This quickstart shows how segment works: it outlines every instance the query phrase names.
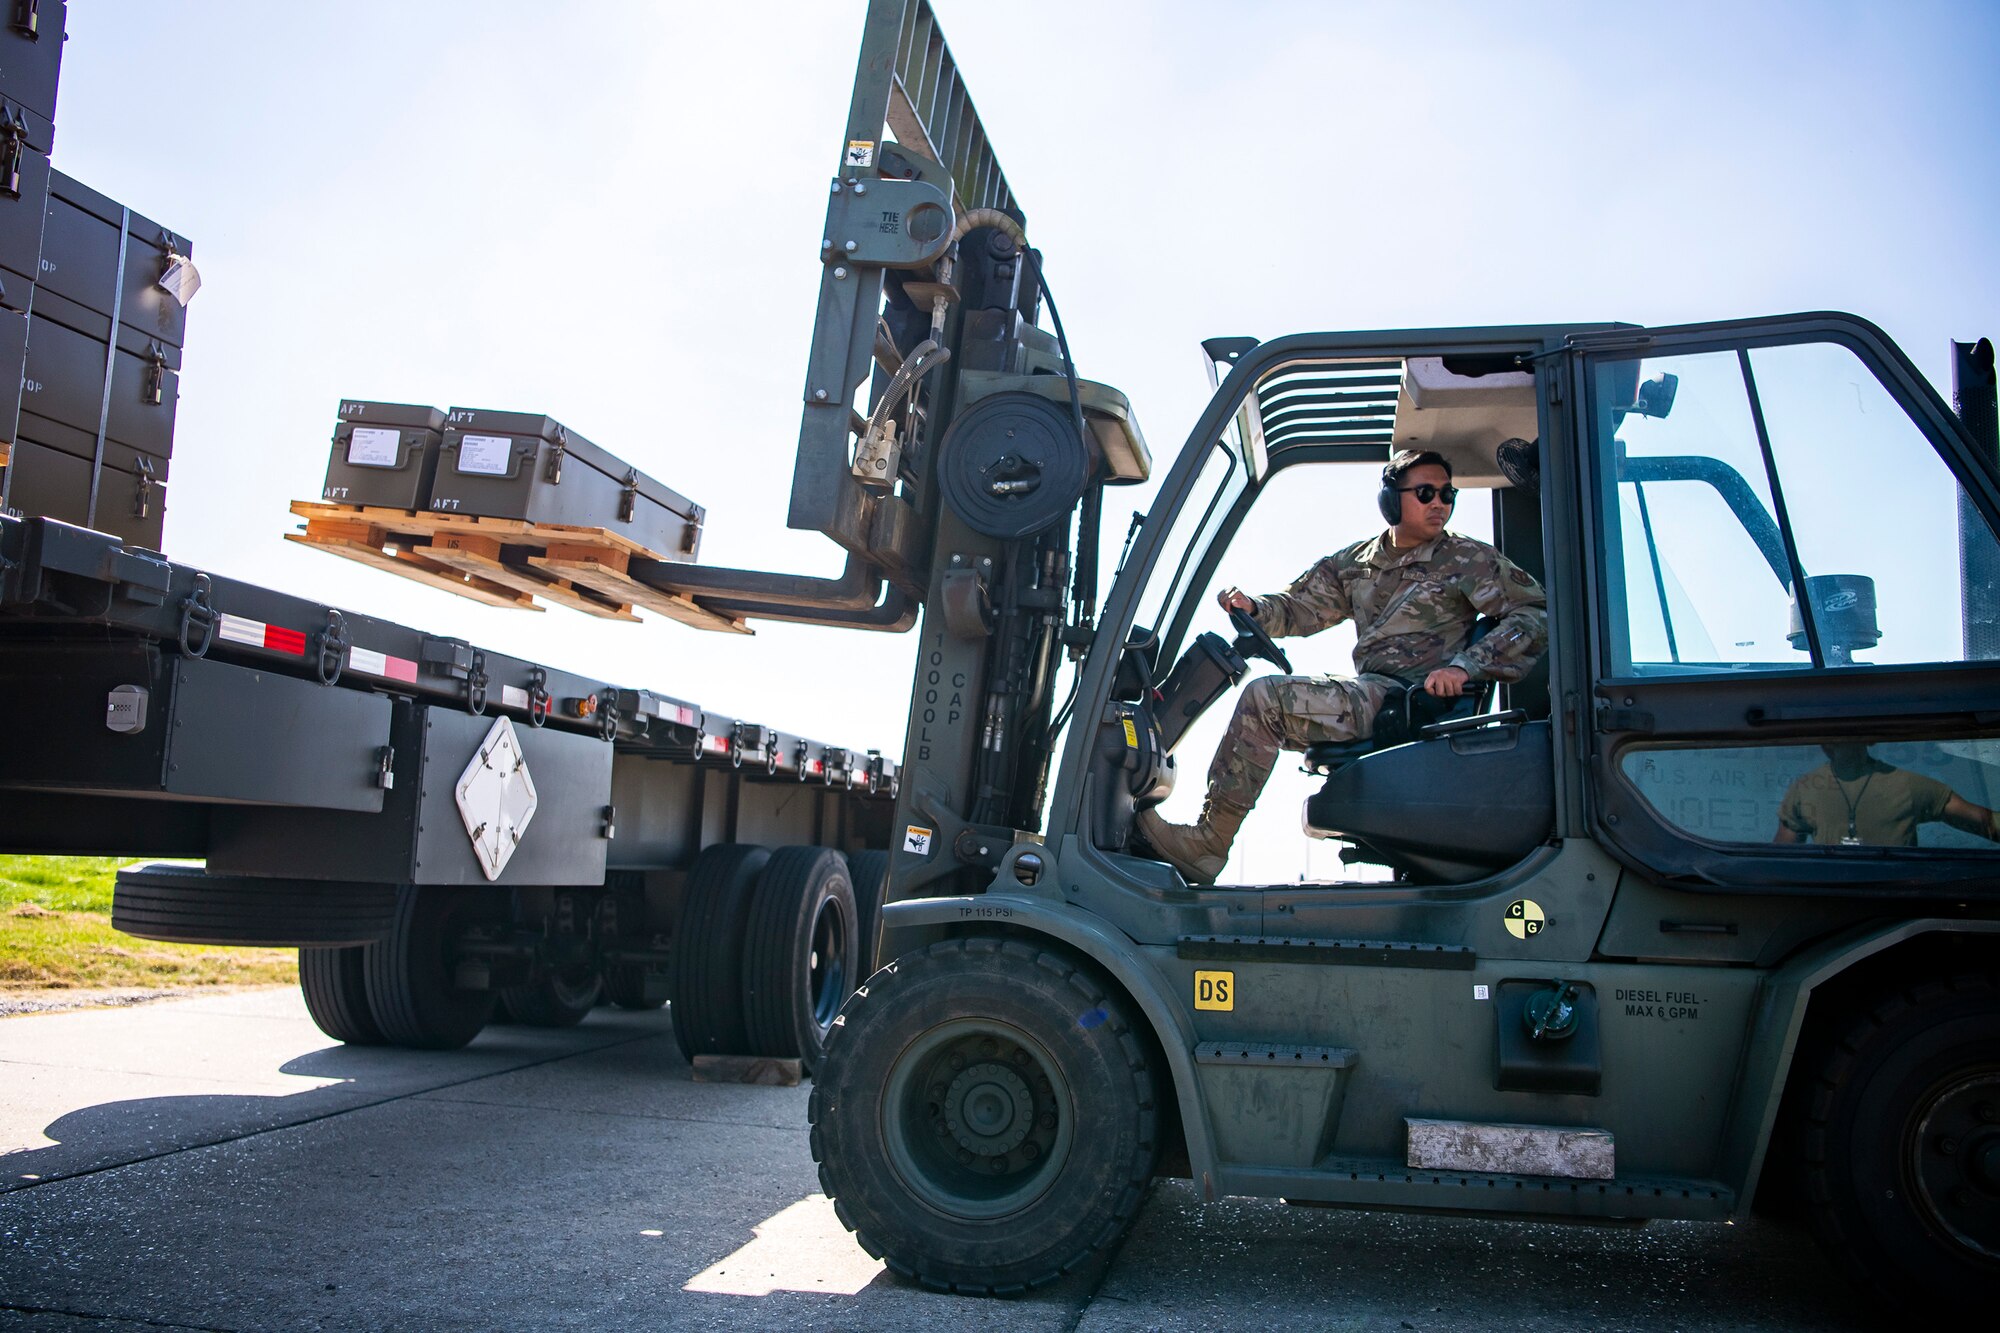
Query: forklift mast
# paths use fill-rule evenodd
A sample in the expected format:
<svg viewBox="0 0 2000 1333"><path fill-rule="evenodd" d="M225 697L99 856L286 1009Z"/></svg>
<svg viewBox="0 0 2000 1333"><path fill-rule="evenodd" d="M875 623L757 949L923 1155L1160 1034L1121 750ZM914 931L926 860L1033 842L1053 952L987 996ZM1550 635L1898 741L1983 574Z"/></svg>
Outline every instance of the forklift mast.
<svg viewBox="0 0 2000 1333"><path fill-rule="evenodd" d="M845 569L833 579L674 564L649 570L647 579L723 615L899 631L923 617L905 753L905 781L892 898L953 874L990 872L1018 830L1037 831L1049 765L1053 691L1063 648L1087 644L1094 612L1101 487L1145 481L1151 461L1126 399L1110 387L1078 379L1027 225L927 0L871 0L818 254L822 268L788 516L789 527L822 532L846 551Z"/></svg>

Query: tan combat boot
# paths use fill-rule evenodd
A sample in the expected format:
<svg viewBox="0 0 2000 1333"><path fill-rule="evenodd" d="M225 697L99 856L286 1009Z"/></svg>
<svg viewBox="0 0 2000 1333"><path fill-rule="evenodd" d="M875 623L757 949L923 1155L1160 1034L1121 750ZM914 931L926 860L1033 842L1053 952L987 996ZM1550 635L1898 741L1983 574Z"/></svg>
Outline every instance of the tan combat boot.
<svg viewBox="0 0 2000 1333"><path fill-rule="evenodd" d="M1149 846L1191 883L1213 883L1225 865L1229 850L1248 810L1210 798L1205 804L1201 818L1192 827L1168 823L1152 808L1140 812L1137 818L1137 831Z"/></svg>

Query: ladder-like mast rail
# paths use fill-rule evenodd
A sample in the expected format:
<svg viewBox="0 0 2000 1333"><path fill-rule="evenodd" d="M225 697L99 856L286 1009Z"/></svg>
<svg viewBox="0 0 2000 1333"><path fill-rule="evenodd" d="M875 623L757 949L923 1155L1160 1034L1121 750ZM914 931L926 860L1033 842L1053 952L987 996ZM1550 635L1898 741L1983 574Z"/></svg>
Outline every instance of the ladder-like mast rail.
<svg viewBox="0 0 2000 1333"><path fill-rule="evenodd" d="M859 420L852 407L856 391L877 366L883 323L886 269L912 270L928 280L934 263L949 251L954 226L972 209L997 208L1022 216L927 0L870 0L837 175L831 180L828 222L821 241L822 279L810 353L787 525L823 533L865 564L914 594L924 584L922 540L930 515L912 511L925 497L869 494L852 472ZM925 229L915 224L924 209L945 215ZM898 359L911 348L891 345L885 349ZM956 329L955 315L944 338L949 348ZM888 380L885 372L873 388L879 396Z"/></svg>
<svg viewBox="0 0 2000 1333"><path fill-rule="evenodd" d="M937 499L934 485L899 494L893 481L870 492L853 474L857 445L868 423L852 406L863 380L876 374L868 405L875 410L901 362L943 316L934 336L951 351L958 329L948 257L964 219L976 210L999 210L1023 220L928 0L870 0L838 167L829 184L829 209L818 247L822 270L787 520L790 528L821 532L847 551L847 564L836 578L648 563L633 576L726 617L794 620L896 631L910 626L927 581L928 535ZM913 314L901 285L884 281L889 270L900 270L934 290ZM926 398L922 418L933 436L949 424L950 393Z"/></svg>
<svg viewBox="0 0 2000 1333"><path fill-rule="evenodd" d="M927 0L878 0L873 9L904 9L889 94L878 127L885 122L899 143L945 166L954 183L959 212L977 208L1015 209L1013 195ZM857 94L856 111L863 110Z"/></svg>

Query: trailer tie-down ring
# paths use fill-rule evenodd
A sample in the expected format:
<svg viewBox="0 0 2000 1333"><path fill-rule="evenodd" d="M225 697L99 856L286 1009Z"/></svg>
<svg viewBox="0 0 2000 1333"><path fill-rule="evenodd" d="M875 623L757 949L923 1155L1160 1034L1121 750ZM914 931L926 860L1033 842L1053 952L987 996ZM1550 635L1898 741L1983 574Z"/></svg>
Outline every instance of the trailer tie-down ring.
<svg viewBox="0 0 2000 1333"><path fill-rule="evenodd" d="M553 698L546 685L547 677L546 669L536 665L531 672L528 694L528 719L532 727L539 728L544 726L553 706Z"/></svg>
<svg viewBox="0 0 2000 1333"><path fill-rule="evenodd" d="M204 573L196 573L191 593L183 600L181 618L178 633L178 643L183 654L196 659L203 658L215 640L220 617L209 599L212 586L209 576ZM200 625L203 630L199 648L195 647L191 632L195 625Z"/></svg>
<svg viewBox="0 0 2000 1333"><path fill-rule="evenodd" d="M483 716L487 705L490 680L485 669L485 657L483 652L474 651L465 682L465 696L467 709L473 716Z"/></svg>
<svg viewBox="0 0 2000 1333"><path fill-rule="evenodd" d="M349 645L347 629L343 614L337 609L328 608L326 627L317 635L317 656L314 664L316 677L322 685L330 686L336 684L342 674Z"/></svg>

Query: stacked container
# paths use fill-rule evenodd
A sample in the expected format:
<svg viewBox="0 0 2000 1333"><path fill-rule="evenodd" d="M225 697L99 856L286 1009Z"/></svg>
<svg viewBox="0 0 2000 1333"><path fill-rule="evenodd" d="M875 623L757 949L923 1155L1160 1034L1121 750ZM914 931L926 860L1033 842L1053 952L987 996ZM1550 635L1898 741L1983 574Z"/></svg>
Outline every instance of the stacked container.
<svg viewBox="0 0 2000 1333"><path fill-rule="evenodd" d="M29 311L39 265L51 171L49 161L66 10L60 1L32 6L8 6L0 23L0 453L14 443L22 379L14 372L23 365Z"/></svg>
<svg viewBox="0 0 2000 1333"><path fill-rule="evenodd" d="M189 241L48 166L64 11L61 4L13 6L0 34L0 109L7 117L0 184L19 183L19 197L0 197L0 365L22 365L17 391L0 396L0 418L11 446L4 484L5 507L109 532L134 545L160 548L185 326L185 306L196 284Z"/></svg>

